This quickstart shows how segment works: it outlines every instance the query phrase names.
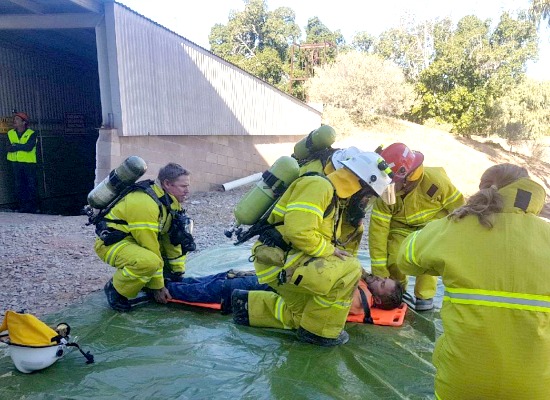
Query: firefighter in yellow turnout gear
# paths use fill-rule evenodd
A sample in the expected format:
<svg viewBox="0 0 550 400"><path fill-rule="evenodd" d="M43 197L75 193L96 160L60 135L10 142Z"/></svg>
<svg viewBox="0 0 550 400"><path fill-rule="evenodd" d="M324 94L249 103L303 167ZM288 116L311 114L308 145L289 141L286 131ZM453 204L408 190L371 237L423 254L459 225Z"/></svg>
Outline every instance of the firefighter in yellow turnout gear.
<svg viewBox="0 0 550 400"><path fill-rule="evenodd" d="M369 249L371 260L372 274L382 277L389 277L401 281L405 288L407 287L407 276L400 271L396 265L397 252L401 243L407 235L422 228L429 222L444 217L458 207L464 204L463 196L451 182L443 168L431 167L422 167L424 158L421 152L412 151L402 143L394 143L386 148L381 154L393 170L396 195L396 202L392 205L387 205L378 198L374 203L369 228ZM433 309L433 298L436 291L437 277L428 275L417 276L414 291L416 299L416 310L421 311Z"/></svg>
<svg viewBox="0 0 550 400"><path fill-rule="evenodd" d="M116 204L105 217L106 227L104 238L96 238L95 250L99 257L116 269L113 279L107 283L105 290L110 306L117 311L129 311L131 307L127 299L135 297L143 287L151 289L156 301L164 304L171 298L164 285L163 272L164 267L180 275L184 273L186 253L182 251L181 244L172 244L170 233L174 218L170 211L181 211L181 204L189 192L189 172L178 164L170 163L159 171L158 178L150 187L158 198L158 202L149 194L140 190L132 191Z"/></svg>
<svg viewBox="0 0 550 400"><path fill-rule="evenodd" d="M288 329L298 329L297 333L299 340L325 346L331 346L346 343L349 337L343 329L351 304L351 298L361 274L361 267L358 260L338 245L344 213L351 197L361 191L366 196L381 196L391 182L391 178L385 172L387 165L380 156L374 153L361 153L343 162L344 167L329 174L326 178L321 176L303 176L294 181L277 202L268 219L271 228L265 232L253 246L254 265L260 283L266 283L275 289L278 293L234 290L232 297L234 320L237 324Z"/></svg>
<svg viewBox="0 0 550 400"><path fill-rule="evenodd" d="M358 253L360 244L364 231L363 220L368 199L361 196L361 192L357 192L348 202L345 214L342 219L341 232L339 243L341 247L356 257ZM300 176L313 173L326 176L338 169L343 168L342 162L362 152L357 148L352 146L348 148L332 150L327 156L326 160L319 159L315 159L300 166Z"/></svg>
<svg viewBox="0 0 550 400"><path fill-rule="evenodd" d="M480 191L471 197L466 205L454 211L450 217L431 222L422 229L408 236L400 248L397 259L398 266L404 273L441 275L445 288L441 316L444 332L436 343L433 360L436 369L435 386L436 398L441 400L470 399L544 400L550 398L550 224L537 216L545 201L545 189L529 178L524 168L510 164L501 164L489 168L481 178Z"/></svg>

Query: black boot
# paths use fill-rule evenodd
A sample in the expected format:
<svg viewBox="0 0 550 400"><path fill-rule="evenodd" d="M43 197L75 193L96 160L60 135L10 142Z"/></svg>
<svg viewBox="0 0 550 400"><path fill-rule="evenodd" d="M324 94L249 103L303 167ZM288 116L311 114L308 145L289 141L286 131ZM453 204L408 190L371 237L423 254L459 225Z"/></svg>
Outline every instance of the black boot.
<svg viewBox="0 0 550 400"><path fill-rule="evenodd" d="M325 347L329 347L344 344L349 341L349 336L346 331L342 330L337 338L327 338L319 336L308 331L301 327L297 331L297 336L300 341Z"/></svg>
<svg viewBox="0 0 550 400"><path fill-rule="evenodd" d="M125 312L130 311L131 306L127 298L119 294L116 290L111 279L107 283L104 288L105 293L110 307L116 311Z"/></svg>
<svg viewBox="0 0 550 400"><path fill-rule="evenodd" d="M231 299L231 303L233 314L233 319L235 324L249 326L248 305L248 294L249 292L245 290L235 289L232 293Z"/></svg>

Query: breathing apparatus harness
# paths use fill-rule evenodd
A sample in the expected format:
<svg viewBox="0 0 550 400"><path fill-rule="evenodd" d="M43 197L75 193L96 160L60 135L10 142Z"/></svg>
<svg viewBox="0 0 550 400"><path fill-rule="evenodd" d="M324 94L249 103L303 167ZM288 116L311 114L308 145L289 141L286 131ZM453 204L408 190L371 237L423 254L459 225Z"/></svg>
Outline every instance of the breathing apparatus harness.
<svg viewBox="0 0 550 400"><path fill-rule="evenodd" d="M168 232L171 245L181 245L182 255L197 249L192 235L193 225L193 220L187 216L185 210L178 211L171 209L170 205L172 201L167 193L160 197L152 190L153 180L143 180L133 184L124 190L109 203L106 207L95 214L92 208L86 206L85 211L88 216L88 221L87 225L94 225L96 234L104 243L107 246L118 243L130 234L107 226L108 222L124 225L128 224L126 220L105 218L106 216L119 201L131 192L139 190L144 192L155 201L159 208L159 215L162 215L162 210L165 206L172 217L172 222Z"/></svg>
<svg viewBox="0 0 550 400"><path fill-rule="evenodd" d="M272 224L267 222L268 219L272 211L287 188L285 186L284 190L277 192L277 198L274 202L256 223L251 226L247 231L242 231L237 233L237 240L233 245L238 245L247 241L256 236L259 236L258 240L263 244L270 247L277 247L284 251L285 257L292 248L292 244L287 243L279 231L275 227L285 224L283 221ZM328 216L338 204L338 198L334 190L333 198L324 213L323 218ZM315 172L307 172L299 178L306 176L320 176L328 180L325 176ZM253 254L248 261L252 262L254 258Z"/></svg>
<svg viewBox="0 0 550 400"><path fill-rule="evenodd" d="M334 153L340 149L330 147L311 153L307 158L297 159L298 163L300 167L312 161L316 161L317 160L321 162L323 169L324 169ZM306 144L307 147L307 141Z"/></svg>

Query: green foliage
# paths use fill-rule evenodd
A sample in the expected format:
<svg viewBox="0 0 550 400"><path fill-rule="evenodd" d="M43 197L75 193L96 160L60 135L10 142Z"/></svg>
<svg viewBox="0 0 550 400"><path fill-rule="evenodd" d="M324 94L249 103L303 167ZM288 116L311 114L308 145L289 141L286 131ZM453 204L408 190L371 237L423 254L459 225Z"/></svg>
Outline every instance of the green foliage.
<svg viewBox="0 0 550 400"><path fill-rule="evenodd" d="M534 139L546 135L550 135L550 82L539 82L531 80L526 80L517 86L506 95L498 99L493 107L493 124L492 128L501 136L511 141L527 139Z"/></svg>
<svg viewBox="0 0 550 400"><path fill-rule="evenodd" d="M401 70L392 63L383 60L379 57L354 51L338 54L335 62L316 69L315 77L311 78L306 85L311 101L322 102L324 105L346 110L355 122L365 123L371 120L377 115L400 116L410 108L413 100L413 87L407 83Z"/></svg>
<svg viewBox="0 0 550 400"><path fill-rule="evenodd" d="M352 40L352 48L357 51L367 53L371 53L374 47L375 42L376 38L368 33L363 31L356 34Z"/></svg>
<svg viewBox="0 0 550 400"><path fill-rule="evenodd" d="M393 28L382 33L379 37L374 47L374 53L380 55L382 58L390 60L401 67L408 81L413 82L417 81L421 71L427 67L430 61L430 55L434 52L431 44L433 41L433 24L426 22L417 26Z"/></svg>
<svg viewBox="0 0 550 400"><path fill-rule="evenodd" d="M431 118L440 123L453 123L454 131L465 135L483 132L490 126L493 103L523 80L526 61L537 56L535 25L524 15L520 15L515 19L504 13L494 31L490 32L490 20L482 21L473 15L462 18L454 31L446 21L436 24L433 31L435 53L432 64L421 72L417 86L418 100L411 112L412 116L421 122Z"/></svg>
<svg viewBox="0 0 550 400"><path fill-rule="evenodd" d="M326 42L333 43L337 46L342 46L345 44L345 40L340 30L332 31L323 24L318 17L314 17L309 19L306 27L306 43L321 43Z"/></svg>
<svg viewBox="0 0 550 400"><path fill-rule="evenodd" d="M538 27L542 21L545 19L550 27L550 0L531 0L531 6L529 10L530 17L534 20Z"/></svg>
<svg viewBox="0 0 550 400"><path fill-rule="evenodd" d="M226 25L218 24L212 27L209 39L212 52L221 57L235 64L254 75L272 84L280 84L285 74L285 63L288 57L289 46L300 37L300 28L295 22L295 12L289 8L281 7L273 11L267 11L267 4L265 0L245 0L245 9L241 12L232 11L229 16L229 20Z"/></svg>

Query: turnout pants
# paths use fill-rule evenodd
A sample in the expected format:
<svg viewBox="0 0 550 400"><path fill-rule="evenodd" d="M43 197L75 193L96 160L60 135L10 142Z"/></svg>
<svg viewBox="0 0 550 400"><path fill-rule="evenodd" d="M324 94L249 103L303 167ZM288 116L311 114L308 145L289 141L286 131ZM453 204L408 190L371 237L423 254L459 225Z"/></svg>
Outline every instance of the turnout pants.
<svg viewBox="0 0 550 400"><path fill-rule="evenodd" d="M128 298L136 297L140 290L144 287L152 289L160 289L164 287L163 274L163 260L151 251L138 245L133 238L127 237L121 241L110 246L105 246L101 239L96 239L95 246L95 251L101 259L110 265L116 268L113 278L113 284L118 293Z"/></svg>
<svg viewBox="0 0 550 400"><path fill-rule="evenodd" d="M351 299L361 275L361 267L359 261L354 257L348 257L344 261L333 255L326 258L305 258L292 273L285 283L279 285L277 279L267 283L278 293L254 291L249 292L249 321L251 326L290 329L301 327L312 333L325 338L337 338L344 327L351 304ZM266 266L255 261L255 267L257 271L265 270Z"/></svg>

